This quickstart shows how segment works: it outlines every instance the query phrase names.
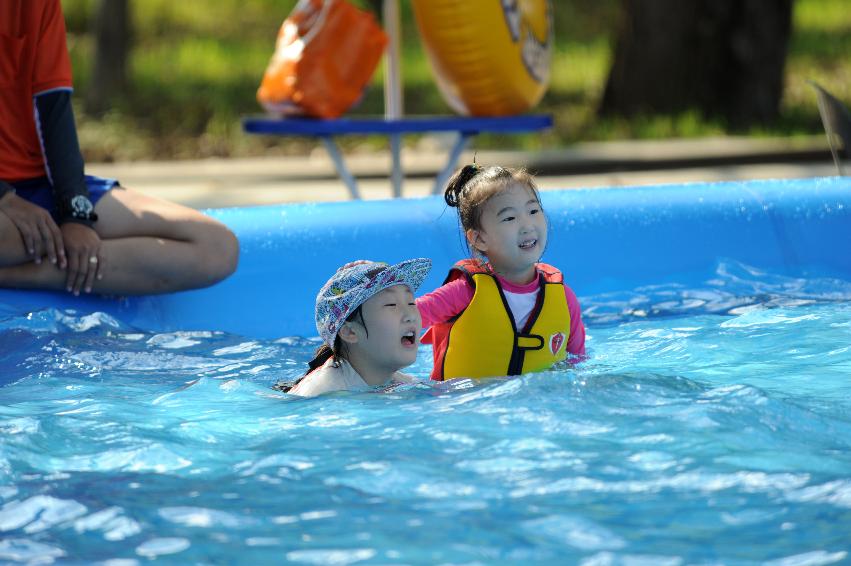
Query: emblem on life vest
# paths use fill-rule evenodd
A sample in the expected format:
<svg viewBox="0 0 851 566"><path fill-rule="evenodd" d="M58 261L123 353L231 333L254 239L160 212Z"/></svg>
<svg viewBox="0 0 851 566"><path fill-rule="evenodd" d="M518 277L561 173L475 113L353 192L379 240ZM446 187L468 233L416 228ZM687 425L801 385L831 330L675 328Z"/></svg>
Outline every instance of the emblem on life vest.
<svg viewBox="0 0 851 566"><path fill-rule="evenodd" d="M564 342L565 336L562 332L557 332L550 337L549 343L552 354L555 355L558 353Z"/></svg>

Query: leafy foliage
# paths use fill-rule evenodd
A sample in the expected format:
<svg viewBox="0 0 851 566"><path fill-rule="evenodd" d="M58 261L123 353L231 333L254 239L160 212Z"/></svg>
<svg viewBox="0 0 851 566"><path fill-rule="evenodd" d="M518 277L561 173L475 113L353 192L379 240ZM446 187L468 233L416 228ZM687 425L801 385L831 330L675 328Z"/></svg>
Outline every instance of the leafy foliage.
<svg viewBox="0 0 851 566"><path fill-rule="evenodd" d="M95 160L257 155L267 153L303 153L315 145L315 139L270 139L242 134L239 117L260 112L254 94L272 51L279 26L296 2L292 0L133 0L134 37L130 69L132 89L99 121L86 116L81 107L75 107L86 159ZM581 141L641 138L694 137L730 133L726 125L689 111L674 116L601 119L595 114L611 61L611 43L617 26L621 4L616 0L560 0L554 2L556 39L549 90L537 111L553 113L557 125L549 134L507 137L485 136L477 140L478 147L558 147ZM764 136L813 134L821 132L814 93L805 81L814 78L842 100L851 101L851 11L844 0L796 0L781 119L768 129L734 133ZM403 67L406 114L438 114L450 112L436 88L416 31L409 3L402 1ZM93 51L92 24L95 0L62 0L69 34L69 42L78 93L89 89ZM351 114L379 114L383 112L383 74L380 68L358 107ZM352 151L359 143L371 148L384 145L384 140L345 139L342 145Z"/></svg>

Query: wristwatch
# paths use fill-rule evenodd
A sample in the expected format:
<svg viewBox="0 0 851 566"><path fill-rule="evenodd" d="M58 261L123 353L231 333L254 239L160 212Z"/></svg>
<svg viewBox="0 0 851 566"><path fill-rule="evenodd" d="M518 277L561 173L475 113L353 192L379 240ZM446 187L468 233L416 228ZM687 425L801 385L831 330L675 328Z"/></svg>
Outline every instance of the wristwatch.
<svg viewBox="0 0 851 566"><path fill-rule="evenodd" d="M74 219L83 221L92 222L97 221L98 217L94 210L94 206L88 197L81 195L76 195L69 201L67 209L67 216Z"/></svg>

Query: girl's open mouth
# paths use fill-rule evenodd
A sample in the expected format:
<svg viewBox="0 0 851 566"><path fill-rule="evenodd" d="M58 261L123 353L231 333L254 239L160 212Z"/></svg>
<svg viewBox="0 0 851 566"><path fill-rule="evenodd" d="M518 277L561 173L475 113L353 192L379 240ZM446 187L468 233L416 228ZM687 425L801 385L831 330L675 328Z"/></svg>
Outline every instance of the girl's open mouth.
<svg viewBox="0 0 851 566"><path fill-rule="evenodd" d="M531 239L533 240L528 240L520 243L519 247L522 249L530 249L535 247L537 243L537 239Z"/></svg>
<svg viewBox="0 0 851 566"><path fill-rule="evenodd" d="M416 341L416 336L414 331L409 331L404 334L401 339L403 346L411 346L415 345Z"/></svg>

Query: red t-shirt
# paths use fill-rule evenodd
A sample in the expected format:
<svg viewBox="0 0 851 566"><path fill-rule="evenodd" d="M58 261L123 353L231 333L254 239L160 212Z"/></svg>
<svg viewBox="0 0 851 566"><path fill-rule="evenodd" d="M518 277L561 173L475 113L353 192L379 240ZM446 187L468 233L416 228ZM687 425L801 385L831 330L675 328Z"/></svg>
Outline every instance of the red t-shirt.
<svg viewBox="0 0 851 566"><path fill-rule="evenodd" d="M67 49L65 25L59 0L0 0L0 180L11 182L44 176L46 172L42 149L35 118L34 96L56 89L72 89L71 65Z"/></svg>

